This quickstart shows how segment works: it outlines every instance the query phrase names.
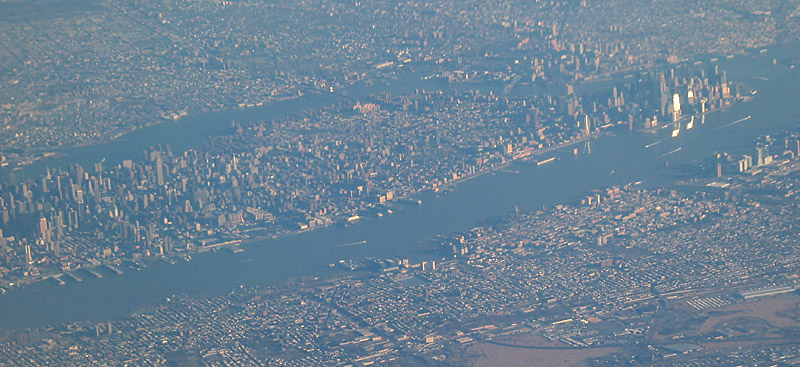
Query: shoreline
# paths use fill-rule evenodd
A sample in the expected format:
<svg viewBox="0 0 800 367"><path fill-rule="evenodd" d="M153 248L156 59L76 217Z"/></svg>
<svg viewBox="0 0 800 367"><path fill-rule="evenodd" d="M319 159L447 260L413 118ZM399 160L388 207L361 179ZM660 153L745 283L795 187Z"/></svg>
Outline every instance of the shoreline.
<svg viewBox="0 0 800 367"><path fill-rule="evenodd" d="M91 267L79 267L72 269L43 273L33 278L24 278L0 284L0 296L6 293L19 290L25 286L41 282L62 275L66 271L77 271L81 269L93 269L109 264L118 265L126 261L130 262L141 261L149 263L164 258L182 257L182 254L190 255L194 253L214 252L219 248L223 248L291 237L319 229L326 228L339 223L347 223L347 214L343 214L321 223L314 227L296 230L287 229L271 234L261 235L253 237L245 237L238 233L231 237L225 238L222 242L204 246L195 247L170 254L154 254L150 256L133 259L115 258ZM405 199L428 191L438 194L454 188L459 184L481 176L485 174L501 171L514 163L532 161L536 157L594 139L598 139L615 133L610 129L606 129L555 145L538 149L525 148L502 163L488 167L446 182L435 188L421 188L392 200ZM712 110L706 111L703 115L726 110L732 106L751 101L752 96L745 96L731 104ZM632 131L635 132L652 134L672 125L672 122L646 129ZM376 207L375 203L356 210L363 210ZM362 219L372 219L367 216Z"/></svg>
<svg viewBox="0 0 800 367"><path fill-rule="evenodd" d="M603 129L589 135L565 141L555 145L534 149L530 147L521 149L516 154L506 157L501 161L473 173L469 173L455 179L449 180L435 187L422 187L397 197L394 201L427 192L437 193L454 187L460 183L479 177L487 173L494 173L506 168L515 162L527 162L532 161L537 157L582 143L608 135L613 135L627 124L617 124L608 129ZM347 223L347 214L340 214L330 219L319 223L315 227L303 229L282 229L273 233L251 237L243 235L247 230L235 233L223 239L218 239L223 242L232 240L238 241L242 244L248 244L291 237L315 230L328 227L334 224ZM76 271L80 269L91 269L108 264L116 264L136 261L149 262L156 261L164 257L172 258L186 254L208 252L212 249L195 246L194 248L163 255L156 254L135 259L130 258L116 258L91 267L77 267L65 271ZM23 278L15 279L10 282L3 282L0 288L6 288L7 286L28 285L49 279L53 276L57 276L66 270L62 269L44 273L28 279ZM723 111L742 102L750 102L754 96L746 95L736 99L731 103L716 109L706 111L703 115L711 114L712 112ZM654 133L673 124L669 123L646 130L633 130L632 132L639 132ZM220 111L210 111L209 114L225 111L246 110L250 107L235 107ZM300 95L284 100L275 100L271 105L282 102L300 100ZM378 207L378 204L369 204L355 211ZM169 120L145 126L146 127L165 125ZM119 136L118 138L143 129L137 128ZM180 119L171 121L177 123L185 122ZM11 170L18 167L10 167ZM363 219L371 219L370 216Z"/></svg>
<svg viewBox="0 0 800 367"><path fill-rule="evenodd" d="M5 168L11 170L28 167L33 164L38 163L53 158L64 158L70 156L69 151L112 143L128 135L145 129L172 123L181 123L188 119L197 118L207 115L234 111L268 107L280 103L284 103L299 100L303 95L296 96L288 96L272 99L253 106L234 106L218 109L201 110L194 114L187 115L176 118L170 118L153 116L151 121L120 131L112 131L106 136L101 137L97 139L73 145L55 147L55 149L36 149L19 153L13 153L19 157L17 163L6 161L6 164L0 168Z"/></svg>
<svg viewBox="0 0 800 367"><path fill-rule="evenodd" d="M401 199L407 199L414 195L429 191L438 194L454 188L460 183L468 181L486 174L500 171L515 163L532 161L536 157L594 139L598 139L615 133L610 129L606 129L552 146L537 149L525 148L507 160L497 165L491 166L446 182L435 188L422 188L398 197L394 201ZM319 224L315 227L296 230L287 229L276 233L250 237L245 237L238 234L232 238L224 239L221 243L184 250L176 253L181 254L203 253L215 251L218 246L224 248L232 245L228 242L239 242L235 246L291 237L316 230L329 227L339 223L347 223L347 213L340 216ZM42 282L64 273L63 270L41 274L29 282L24 279L6 283L0 285L5 292L0 292L0 296L13 290L5 287L18 287ZM153 255L134 260L125 260L117 258L92 267L81 267L65 271L76 271L82 269L92 269L109 264L118 265L124 261L142 261L151 262L177 255L173 254ZM741 97L731 104L700 114L702 116L708 115L714 112L720 112L739 104L751 101L754 97L749 95ZM668 123L647 129L633 130L633 132L653 134L675 123ZM377 205L369 205L356 211L371 208ZM373 219L366 217L362 219ZM296 97L291 100L300 98Z"/></svg>
<svg viewBox="0 0 800 367"><path fill-rule="evenodd" d="M240 235L224 239L220 242L179 251L169 254L154 254L150 256L132 259L115 258L90 267L79 267L58 271L43 273L33 278L22 279L0 285L0 289L5 289L5 293L0 292L0 296L6 293L19 290L26 286L46 281L54 277L59 277L68 271L93 270L110 264L118 266L125 262L142 262L151 263L165 258L171 260L177 257L190 262L191 254L214 252L221 248L233 247L241 245L248 245L260 242L290 237L329 227L341 223L347 224L347 213L338 218L321 223L312 228L293 230L285 230L277 233L248 237ZM510 159L500 164L492 166L447 182L436 188L423 188L397 198L392 201L404 199L414 200L411 196L420 194L429 191L437 194L447 189L452 189L460 183L468 181L488 173L496 172L505 168L514 163L531 161L535 157L580 143L584 142L593 138L599 138L611 134L611 131L602 131L553 146L529 151L530 153ZM367 209L376 206L371 205L357 210ZM115 275L125 275L123 271ZM368 216L361 219L374 219ZM181 255L189 255L187 259ZM145 266L136 270L144 270ZM10 289L5 287L13 287L17 289Z"/></svg>

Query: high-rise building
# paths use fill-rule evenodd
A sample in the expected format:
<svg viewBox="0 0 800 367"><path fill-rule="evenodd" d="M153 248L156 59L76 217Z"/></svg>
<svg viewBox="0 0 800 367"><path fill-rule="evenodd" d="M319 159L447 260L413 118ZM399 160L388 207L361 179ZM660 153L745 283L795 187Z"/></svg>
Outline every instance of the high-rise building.
<svg viewBox="0 0 800 367"><path fill-rule="evenodd" d="M39 221L39 225L38 226L40 237L45 243L49 243L51 241L49 228L48 227L47 218L45 217L41 217Z"/></svg>
<svg viewBox="0 0 800 367"><path fill-rule="evenodd" d="M29 245L26 244L24 248L25 252L25 258L26 264L30 265L31 264L33 263L31 250Z"/></svg>
<svg viewBox="0 0 800 367"><path fill-rule="evenodd" d="M63 213L59 211L55 218L55 224L54 222L56 239L61 239L64 235L63 229L64 227Z"/></svg>
<svg viewBox="0 0 800 367"><path fill-rule="evenodd" d="M760 144L758 145L757 146L757 166L761 166L772 163L772 158L769 154L769 145Z"/></svg>
<svg viewBox="0 0 800 367"><path fill-rule="evenodd" d="M157 158L156 161L156 173L157 183L160 187L164 185L164 183L163 162L161 158Z"/></svg>
<svg viewBox="0 0 800 367"><path fill-rule="evenodd" d="M681 108L680 95L676 93L676 94L673 95L673 111L672 109L673 117L673 121L677 121L680 120L681 114Z"/></svg>
<svg viewBox="0 0 800 367"><path fill-rule="evenodd" d="M587 115L585 115L584 124L584 134L587 136L589 136L591 130L589 116Z"/></svg>

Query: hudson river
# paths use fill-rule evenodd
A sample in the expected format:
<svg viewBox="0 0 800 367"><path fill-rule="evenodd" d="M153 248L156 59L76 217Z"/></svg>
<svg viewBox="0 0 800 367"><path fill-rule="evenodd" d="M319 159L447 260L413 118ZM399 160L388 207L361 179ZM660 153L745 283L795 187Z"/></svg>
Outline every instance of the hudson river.
<svg viewBox="0 0 800 367"><path fill-rule="evenodd" d="M797 131L800 106L800 68L791 68L789 63L797 58L799 53L776 47L765 52L718 59L719 69L728 71L728 80L742 81L758 92L752 100L708 115L704 125L697 119L693 130L685 130L676 138L669 137L671 129L663 129L655 133L616 132L591 141L591 154L572 155L572 147L544 155L559 159L540 166L523 162L512 164L501 171L482 175L458 184L446 195L421 194L422 206L406 205L381 218L363 220L347 227L333 226L288 237L245 244L242 253L217 252L192 255L192 260L171 265L158 260L139 272L122 266L123 275L105 274L100 280L81 272L83 282L68 281L63 287L45 281L0 295L0 329L18 329L78 321L106 320L120 318L140 308L158 304L173 294L208 295L224 294L241 285L275 285L292 278L331 275L328 265L342 259L370 256L385 258L409 258L416 261L442 259L428 240L436 235L468 230L481 222L512 213L515 209L526 210L561 204L574 204L591 190L640 181L665 183L676 179L664 173L665 161L673 166L698 160L715 151L726 151L732 154L754 154L756 138L788 130ZM236 110L186 118L179 122L153 126L124 136L115 143L71 149L66 157L38 163L27 169L32 173L47 165L61 165L73 162L90 163L105 158L114 166L122 159L139 159L142 149L157 144L170 144L174 152L189 149L191 145L223 130L233 120L246 123L329 103L337 99L330 96L309 97L251 110ZM711 63L706 57L701 66L706 67ZM751 119L730 125L747 116ZM575 145L582 153L584 145Z"/></svg>

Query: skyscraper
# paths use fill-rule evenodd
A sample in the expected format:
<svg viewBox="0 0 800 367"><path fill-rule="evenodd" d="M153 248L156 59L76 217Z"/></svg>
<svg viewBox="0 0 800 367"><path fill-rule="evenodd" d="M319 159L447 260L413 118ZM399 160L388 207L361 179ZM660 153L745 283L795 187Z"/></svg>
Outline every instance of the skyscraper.
<svg viewBox="0 0 800 367"><path fill-rule="evenodd" d="M40 237L46 244L50 242L51 241L50 234L46 217L41 217L39 221L39 223L38 230L39 228Z"/></svg>
<svg viewBox="0 0 800 367"><path fill-rule="evenodd" d="M673 95L673 121L677 121L680 119L681 115L681 108L680 95L676 93L676 94Z"/></svg>
<svg viewBox="0 0 800 367"><path fill-rule="evenodd" d="M158 186L163 186L164 184L163 162L160 157L156 159L156 172L157 182Z"/></svg>
<svg viewBox="0 0 800 367"><path fill-rule="evenodd" d="M32 255L30 247L31 246L26 244L24 248L25 252L25 258L26 264L30 265L31 264L33 263L32 259Z"/></svg>
<svg viewBox="0 0 800 367"><path fill-rule="evenodd" d="M768 146L763 144L759 144L758 146L757 144L757 166L761 166L764 165L769 164L772 162L772 158L769 154L769 148Z"/></svg>

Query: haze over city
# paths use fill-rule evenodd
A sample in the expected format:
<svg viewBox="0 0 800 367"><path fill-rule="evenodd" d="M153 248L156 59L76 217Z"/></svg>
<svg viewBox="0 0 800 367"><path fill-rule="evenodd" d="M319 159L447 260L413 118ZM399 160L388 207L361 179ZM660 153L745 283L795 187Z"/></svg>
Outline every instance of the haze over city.
<svg viewBox="0 0 800 367"><path fill-rule="evenodd" d="M0 366L790 366L800 364L800 251L798 247L800 183L800 70L800 2L793 0L659 0L647 1L551 0L428 1L0 0Z"/></svg>

